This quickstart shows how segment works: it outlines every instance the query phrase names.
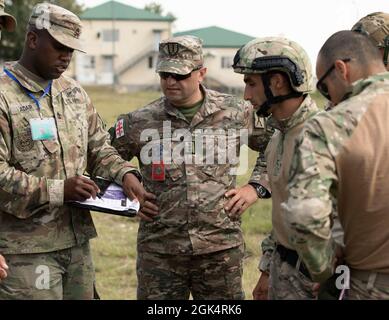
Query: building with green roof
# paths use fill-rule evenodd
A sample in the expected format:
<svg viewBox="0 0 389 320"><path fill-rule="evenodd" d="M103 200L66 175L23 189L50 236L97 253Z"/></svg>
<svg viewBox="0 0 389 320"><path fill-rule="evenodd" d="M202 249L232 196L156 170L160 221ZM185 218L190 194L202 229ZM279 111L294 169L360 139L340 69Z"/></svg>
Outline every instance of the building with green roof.
<svg viewBox="0 0 389 320"><path fill-rule="evenodd" d="M143 9L139 9L123 3L116 1L109 1L102 4L92 8L88 8L81 16L81 20L113 20L111 19L130 21L128 20L137 21L167 21L171 22L175 20L175 18L169 15L165 16L159 15Z"/></svg>
<svg viewBox="0 0 389 320"><path fill-rule="evenodd" d="M203 48L240 48L241 46L254 39L254 37L215 26L211 26L205 28L190 30L182 32L178 32L174 34L174 36L189 35L197 36L203 40Z"/></svg>
<svg viewBox="0 0 389 320"><path fill-rule="evenodd" d="M216 26L212 26L203 28L174 33L174 36L190 35L199 37L203 40L204 62L205 65L208 69L206 80L206 85L224 91L234 91L234 89L241 90L244 85L242 76L233 72L232 65L235 54L239 48L248 42L254 39L254 37L226 29Z"/></svg>
<svg viewBox="0 0 389 320"><path fill-rule="evenodd" d="M85 43L87 55L77 54L75 68L76 78L83 84L103 85L112 84L127 86L131 86L135 88L147 88L151 85L155 87L159 82L159 78L155 71L155 65L160 41L171 36L172 23L176 19L171 16L160 15L116 1L108 1L100 5L86 9L80 17L83 23L82 37Z"/></svg>
<svg viewBox="0 0 389 320"><path fill-rule="evenodd" d="M172 24L176 18L169 15L160 15L116 1L108 1L100 5L86 9L80 17L84 27L81 35L85 43L86 54L76 54L73 74L82 84L99 85L107 85L114 84L132 90L155 88L159 88L159 77L155 70L159 42L172 36ZM234 73L231 67L234 55L239 48L254 37L215 26L175 33L174 36L188 34L200 37L203 41L205 65L208 69L206 80L206 85L229 92L231 88L243 88L242 76Z"/></svg>

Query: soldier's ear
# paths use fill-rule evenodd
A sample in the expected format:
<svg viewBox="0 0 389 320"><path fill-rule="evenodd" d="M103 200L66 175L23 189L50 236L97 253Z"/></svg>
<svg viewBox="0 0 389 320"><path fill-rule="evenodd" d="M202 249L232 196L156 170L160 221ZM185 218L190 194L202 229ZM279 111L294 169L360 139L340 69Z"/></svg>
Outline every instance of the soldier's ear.
<svg viewBox="0 0 389 320"><path fill-rule="evenodd" d="M35 50L37 48L38 44L38 40L39 36L38 35L35 31L29 30L27 33L26 38L26 42L29 49Z"/></svg>
<svg viewBox="0 0 389 320"><path fill-rule="evenodd" d="M336 60L334 64L337 75L344 81L349 81L350 74L349 65L350 64L348 64L342 60Z"/></svg>
<svg viewBox="0 0 389 320"><path fill-rule="evenodd" d="M207 71L207 69L208 68L204 67L200 69L199 72L199 83L203 82L204 79Z"/></svg>

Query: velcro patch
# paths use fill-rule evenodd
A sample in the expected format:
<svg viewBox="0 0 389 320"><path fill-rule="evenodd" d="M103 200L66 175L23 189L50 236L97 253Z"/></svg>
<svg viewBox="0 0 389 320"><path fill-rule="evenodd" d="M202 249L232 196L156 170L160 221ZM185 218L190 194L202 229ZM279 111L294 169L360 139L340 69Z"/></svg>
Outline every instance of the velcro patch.
<svg viewBox="0 0 389 320"><path fill-rule="evenodd" d="M123 119L120 119L116 124L115 128L115 132L116 138L120 138L120 137L124 136L124 124Z"/></svg>

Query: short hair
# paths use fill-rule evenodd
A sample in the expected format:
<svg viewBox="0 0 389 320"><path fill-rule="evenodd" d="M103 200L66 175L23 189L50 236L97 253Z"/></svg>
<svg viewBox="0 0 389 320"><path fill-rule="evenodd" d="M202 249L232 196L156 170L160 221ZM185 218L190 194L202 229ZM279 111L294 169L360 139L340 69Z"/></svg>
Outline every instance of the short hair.
<svg viewBox="0 0 389 320"><path fill-rule="evenodd" d="M320 50L319 54L323 60L324 64L329 65L336 61L334 60L350 58L355 60L362 65L369 65L378 63L382 63L382 56L377 48L369 38L362 34L348 30L343 30L335 33L329 37Z"/></svg>

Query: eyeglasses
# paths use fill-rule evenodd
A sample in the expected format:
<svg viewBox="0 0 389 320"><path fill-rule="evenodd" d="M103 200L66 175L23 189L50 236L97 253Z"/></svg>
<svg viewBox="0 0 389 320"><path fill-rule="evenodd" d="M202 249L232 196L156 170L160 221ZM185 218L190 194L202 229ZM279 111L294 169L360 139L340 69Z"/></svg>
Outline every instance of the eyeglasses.
<svg viewBox="0 0 389 320"><path fill-rule="evenodd" d="M169 78L170 77L174 79L176 81L181 81L186 79L190 77L191 77L192 72L195 71L199 70L203 67L201 66L194 69L189 73L184 75L174 73L164 72L159 72L159 76L163 79L165 80Z"/></svg>
<svg viewBox="0 0 389 320"><path fill-rule="evenodd" d="M317 90L327 99L331 102L331 98L328 90L328 86L324 83L323 82L328 75L335 69L335 62L324 74L318 81L316 85ZM347 58L343 59L337 59L342 61L345 63L351 61L351 58Z"/></svg>

